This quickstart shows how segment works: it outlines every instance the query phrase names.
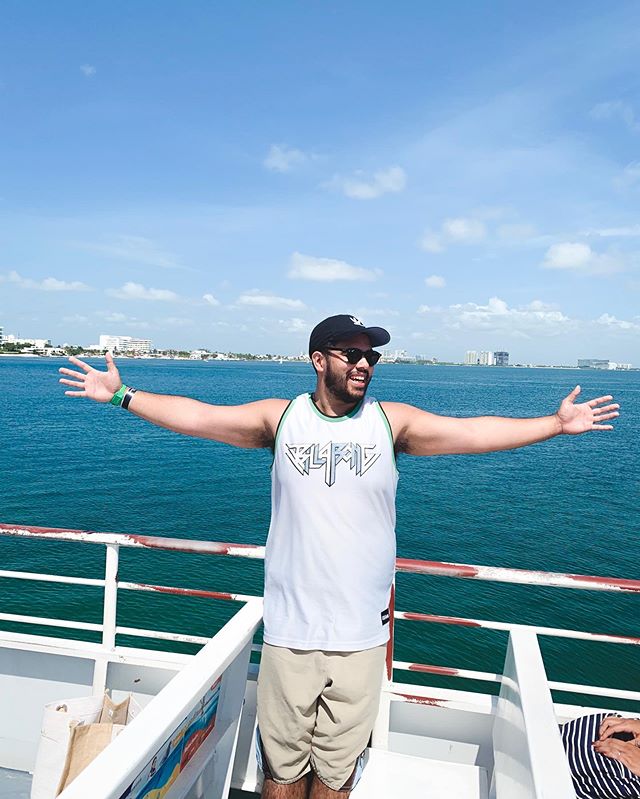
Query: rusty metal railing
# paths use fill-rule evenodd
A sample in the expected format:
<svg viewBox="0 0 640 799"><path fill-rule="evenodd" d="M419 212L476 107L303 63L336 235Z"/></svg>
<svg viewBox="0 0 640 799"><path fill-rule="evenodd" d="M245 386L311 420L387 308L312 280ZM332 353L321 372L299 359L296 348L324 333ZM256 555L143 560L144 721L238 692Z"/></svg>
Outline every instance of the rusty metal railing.
<svg viewBox="0 0 640 799"><path fill-rule="evenodd" d="M0 578L104 587L103 623L99 624L18 614L0 613L0 620L29 624L98 632L102 634L102 646L110 651L114 648L117 634L203 645L210 639L206 637L117 625L117 598L119 590L153 592L183 596L246 602L257 597L253 595L118 580L119 551L121 547L158 550L205 555L219 555L264 560L265 546L182 539L178 538L0 524L0 536L98 544L106 547L105 579L94 579L20 571L0 570ZM421 560L397 558L396 572L544 587L630 593L640 593L640 580ZM527 630L545 636L632 645L640 645L640 637L605 634L549 627L396 610L393 590L391 620L387 662L387 681L391 684L394 670L426 673L495 683L500 681L500 674L443 666L393 660L394 636L394 621L400 620L504 631ZM559 682L549 682L550 689L616 698L640 700L640 692L613 689ZM406 697L408 701L420 700L419 695L397 693L397 697Z"/></svg>

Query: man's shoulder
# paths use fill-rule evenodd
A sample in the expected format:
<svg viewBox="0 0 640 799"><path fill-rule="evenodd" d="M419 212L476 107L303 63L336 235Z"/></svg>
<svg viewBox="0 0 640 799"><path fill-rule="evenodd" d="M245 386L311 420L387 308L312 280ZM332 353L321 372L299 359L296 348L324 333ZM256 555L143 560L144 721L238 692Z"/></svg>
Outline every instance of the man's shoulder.
<svg viewBox="0 0 640 799"><path fill-rule="evenodd" d="M257 407L262 417L266 436L264 446L272 446L275 439L276 432L283 416L289 406L292 402L292 400L277 398L270 398L257 401L252 404Z"/></svg>
<svg viewBox="0 0 640 799"><path fill-rule="evenodd" d="M380 406L388 420L390 426L395 447L398 452L407 451L408 447L408 442L407 437L409 433L422 418L430 417L430 414L415 406L404 403L396 402L381 402Z"/></svg>
<svg viewBox="0 0 640 799"><path fill-rule="evenodd" d="M389 418L393 417L395 419L406 419L420 410L414 406L405 403L384 401L378 401L380 406L380 407Z"/></svg>

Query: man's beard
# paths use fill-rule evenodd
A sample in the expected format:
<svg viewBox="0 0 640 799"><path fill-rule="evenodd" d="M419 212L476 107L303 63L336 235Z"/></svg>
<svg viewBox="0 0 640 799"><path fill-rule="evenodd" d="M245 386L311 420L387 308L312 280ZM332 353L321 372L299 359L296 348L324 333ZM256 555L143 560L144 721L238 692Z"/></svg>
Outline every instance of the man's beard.
<svg viewBox="0 0 640 799"><path fill-rule="evenodd" d="M325 380L325 386L328 392L337 399L347 404L355 403L364 398L369 382L369 374L362 373L365 380L364 391L361 393L356 393L349 384L349 379L348 374L334 369L330 357L327 360L327 366Z"/></svg>

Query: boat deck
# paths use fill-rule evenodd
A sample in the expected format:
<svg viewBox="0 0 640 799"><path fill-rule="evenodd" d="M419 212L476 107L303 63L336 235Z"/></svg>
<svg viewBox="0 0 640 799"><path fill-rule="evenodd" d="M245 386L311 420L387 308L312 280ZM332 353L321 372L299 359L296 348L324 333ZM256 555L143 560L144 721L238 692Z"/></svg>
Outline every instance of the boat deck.
<svg viewBox="0 0 640 799"><path fill-rule="evenodd" d="M10 769L0 768L0 799L29 799L32 779L32 775L26 772Z"/></svg>
<svg viewBox="0 0 640 799"><path fill-rule="evenodd" d="M11 769L0 768L0 799L30 799L30 793L32 781L32 776L30 773ZM228 799L255 799L257 794L238 791L231 789Z"/></svg>
<svg viewBox="0 0 640 799"><path fill-rule="evenodd" d="M142 710L115 739L64 791L60 799L117 799L162 790L168 799L256 799L262 779L255 756L257 664L250 657L262 648L255 642L262 620L262 597L213 590L126 582L118 578L120 552L130 548L262 559L264 547L155 537L0 525L0 535L105 546L106 552L104 578L0 570L0 577L10 580L96 586L104 591L102 623L0 612L0 620L21 628L19 632L0 630L0 694L8 700L0 731L0 799L29 798L34 768L44 784L57 784L59 777L38 768L43 712L47 704L111 692L115 702L132 694ZM492 629L508 633L502 669L497 673L395 660L393 623L378 713L362 779L353 792L354 799L384 799L389 796L476 799L543 799L576 799L558 725L572 718L607 708L555 702L553 692L640 703L640 691L548 680L539 639L550 637L630 646L640 646L639 637L398 610L392 601L391 619L431 624L457 625L462 630ZM126 626L118 618L118 595L124 591L142 591L238 602L243 605L212 638L177 632ZM400 559L397 571L432 576L557 588L640 593L640 581ZM402 672L432 673L499 686L499 693L444 688L401 681ZM146 638L199 645L197 654L189 655L143 644ZM72 636L43 634L47 626L73 630ZM99 633L100 643L86 641L76 631ZM142 640L142 646L123 646L118 636Z"/></svg>

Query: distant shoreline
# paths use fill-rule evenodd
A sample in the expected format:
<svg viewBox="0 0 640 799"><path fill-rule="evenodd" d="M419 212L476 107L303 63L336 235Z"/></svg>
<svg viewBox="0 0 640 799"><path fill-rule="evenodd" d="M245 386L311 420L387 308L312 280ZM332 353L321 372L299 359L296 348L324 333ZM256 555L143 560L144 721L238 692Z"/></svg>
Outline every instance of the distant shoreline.
<svg viewBox="0 0 640 799"><path fill-rule="evenodd" d="M480 372L513 369L545 369L559 371L577 371L583 373L640 372L640 367L632 367L628 369L606 369L587 368L569 365L527 364L511 364L507 366L496 366L472 365L460 363L400 362L389 362L381 361L379 366L398 366L452 367L479 370ZM190 358L169 356L139 357L133 356L114 356L114 360L142 362L157 361L175 361L199 363L218 363L222 364L237 363L268 363L282 365L288 365L298 363L308 363L310 362L297 359L287 360L255 358L194 359ZM7 358L37 360L68 360L69 356L59 355L39 355L23 353L0 353L0 358ZM93 354L76 356L86 360L103 360L103 356Z"/></svg>

